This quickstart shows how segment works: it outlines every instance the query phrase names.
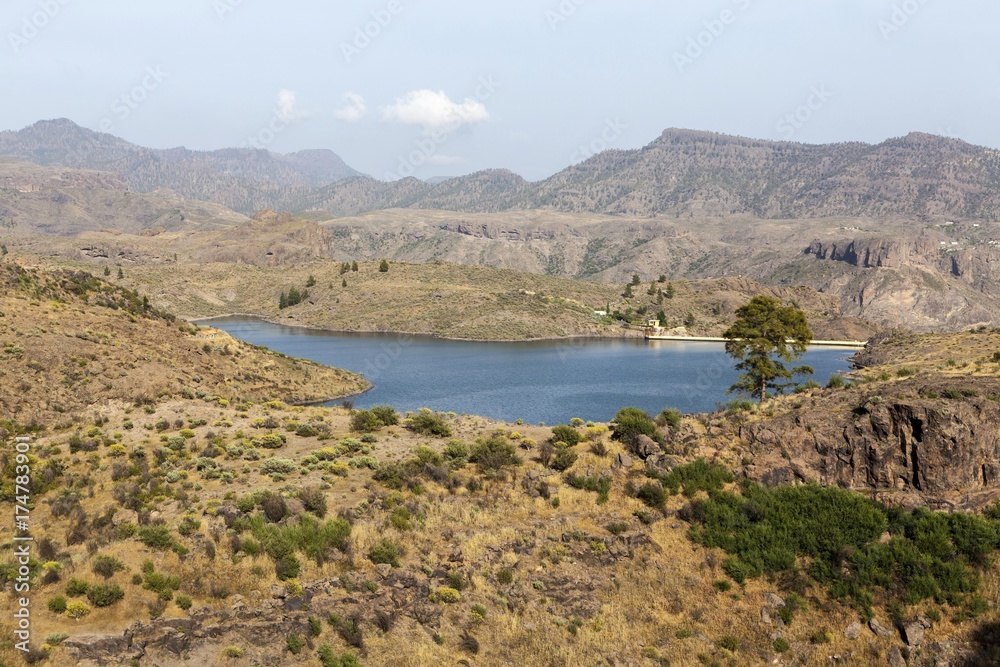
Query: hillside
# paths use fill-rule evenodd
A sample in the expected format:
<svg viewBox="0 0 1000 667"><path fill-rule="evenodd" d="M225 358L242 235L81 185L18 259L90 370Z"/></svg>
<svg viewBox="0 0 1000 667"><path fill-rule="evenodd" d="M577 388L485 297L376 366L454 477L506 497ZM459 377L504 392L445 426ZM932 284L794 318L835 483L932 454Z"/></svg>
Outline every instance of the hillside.
<svg viewBox="0 0 1000 667"><path fill-rule="evenodd" d="M222 334L206 337L188 324L149 305L146 297L82 272L58 270L51 272L26 268L8 259L0 267L0 338L6 377L0 388L0 405L6 418L25 424L77 419L94 406L127 403L150 403L167 396L183 395L229 401L282 399L291 402L319 401L356 393L370 386L366 381L352 374L258 349Z"/></svg>
<svg viewBox="0 0 1000 667"><path fill-rule="evenodd" d="M285 155L255 148L235 148L213 151L192 151L184 148L154 149L140 147L113 136L85 129L66 119L42 121L16 132L0 132L0 156L12 157L42 165L104 171L118 174L131 190L145 194L165 187L187 198L211 202L247 214L252 214L264 208L287 209L288 203L314 189L358 174L330 150L311 150Z"/></svg>
<svg viewBox="0 0 1000 667"><path fill-rule="evenodd" d="M195 263L185 257L184 249L167 238L164 242L179 248L178 261L130 265L117 284L149 295L151 304L190 319L237 313L257 315L284 324L348 331L428 333L448 338L484 340L520 340L582 336L641 336L646 320L663 311L666 326L679 327L691 316L695 322L686 330L692 335L718 336L732 321L736 309L758 294L767 294L798 303L807 313L817 338L865 340L878 329L858 319L841 317L838 299L807 288L771 288L741 278L673 282L674 298L659 297L656 292L669 289L667 283L659 283L651 296L649 282L634 288L632 298L623 298L625 286L576 281L490 268L437 263L421 265L394 262L387 273L380 272L378 262L359 263L357 271L344 271L343 263L327 261L291 262L261 262L257 265L229 263ZM279 295L292 289L310 292L303 303L279 310ZM88 258L68 265L93 271L110 262ZM632 324L594 315L610 307ZM61 266L67 261L25 255L25 260Z"/></svg>
<svg viewBox="0 0 1000 667"><path fill-rule="evenodd" d="M0 432L0 460L13 471L14 435L30 436L32 665L317 665L347 667L552 665L819 665L996 664L1000 574L991 565L1000 544L995 464L997 361L987 351L1000 349L1000 335L988 330L960 336L886 337L852 386L805 390L760 409L737 403L723 413L599 424L552 427L492 422L475 416L294 406L276 399L309 373L311 383L352 378L229 342L232 353L199 350L197 336L118 288L70 274L38 272L5 266L3 378L43 375L48 386L61 374L87 409L69 412L18 409ZM843 460L844 444L826 424L853 423L881 457L871 457L886 472L907 470L913 450L916 477L867 475L860 459ZM127 352L138 367L111 389L88 393L102 369ZM233 401L215 395L218 373L274 381L264 388L233 388ZM969 497L984 515L901 509ZM832 486L788 485L763 464L769 456L793 479L813 479ZM0 554L0 583L10 585L18 576L13 553ZM23 663L10 640L0 644L3 664ZM778 448L765 435L790 429L801 435ZM0 489L5 501L21 502L9 476ZM0 603L11 620L19 600L6 594ZM977 457L989 454L985 476L975 476ZM97 340L64 336L87 328ZM47 356L66 348L68 365ZM257 365L262 359L277 364L275 375ZM971 424L977 438L954 437ZM4 523L0 535L9 543L13 525ZM2 620L0 630L11 638L12 621ZM861 428L882 423L901 432ZM920 415L899 408L919 404Z"/></svg>
<svg viewBox="0 0 1000 667"><path fill-rule="evenodd" d="M169 231L222 228L244 222L247 218L219 205L186 199L172 192L164 190L143 194L134 193L121 178L112 173L73 169L40 167L29 163L0 158L0 237L6 238L35 234L68 236L83 232L108 229L136 233L154 230Z"/></svg>
<svg viewBox="0 0 1000 667"><path fill-rule="evenodd" d="M452 210L473 213L537 209L641 217L664 216L674 218L747 216L768 219L844 216L874 217L940 217L997 221L1000 217L1000 152L956 140L918 133L872 145L857 143L815 145L757 140L671 128L643 149L605 151L537 183L528 183L510 172L486 171L432 185L413 179L390 183L350 180L331 185L297 204L298 209L320 208L342 216L378 209L403 207Z"/></svg>

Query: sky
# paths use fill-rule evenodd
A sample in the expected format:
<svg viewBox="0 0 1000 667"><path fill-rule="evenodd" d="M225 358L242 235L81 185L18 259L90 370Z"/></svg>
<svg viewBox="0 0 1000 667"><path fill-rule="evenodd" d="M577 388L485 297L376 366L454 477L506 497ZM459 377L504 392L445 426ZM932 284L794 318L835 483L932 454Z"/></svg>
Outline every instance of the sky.
<svg viewBox="0 0 1000 667"><path fill-rule="evenodd" d="M500 2L445 0L284 0L173 0L153 3L130 0L4 0L0 15L0 70L6 98L0 106L0 129L17 130L41 119L62 118L150 147L208 150L249 145L284 153L313 148L333 149L353 168L380 178L455 176L489 168L507 168L533 181L542 179L603 149L639 149L673 126L756 138L821 143L858 140L872 143L918 131L960 138L975 144L1000 148L1000 123L995 122L1000 93L1000 45L995 36L1000 6L995 0L820 0L711 0L507 0Z"/></svg>

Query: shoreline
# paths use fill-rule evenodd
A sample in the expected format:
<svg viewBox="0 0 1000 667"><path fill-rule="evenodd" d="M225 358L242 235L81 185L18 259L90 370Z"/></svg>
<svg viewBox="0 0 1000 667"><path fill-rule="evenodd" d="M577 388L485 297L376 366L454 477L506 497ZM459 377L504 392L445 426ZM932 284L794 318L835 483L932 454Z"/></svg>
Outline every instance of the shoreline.
<svg viewBox="0 0 1000 667"><path fill-rule="evenodd" d="M646 337L643 330L625 330L628 334L618 335L575 335L518 339L491 339L451 337L429 332L416 332L397 330L356 330L340 329L297 323L292 324L275 320L254 313L226 313L207 317L192 317L184 316L180 318L190 323L209 322L213 320L237 317L250 318L278 326L339 334L419 336L437 340L461 342L495 343L504 344L542 342L575 341L639 340L672 342L725 343L726 339L720 337L702 336L678 336ZM809 347L820 347L862 350L867 346L867 341L816 340L810 343Z"/></svg>
<svg viewBox="0 0 1000 667"><path fill-rule="evenodd" d="M397 330L357 330L339 329L298 323L292 324L280 321L276 321L265 316L251 313L228 313L205 317L178 316L189 323L209 322L213 320L237 317L251 318L278 326L340 334L418 336L447 341L464 342L497 343L505 344L518 343L570 341L577 340L638 340L643 338L644 334L639 330L635 330L634 335L573 335L557 337L547 337L516 339L492 339L451 337L431 332L416 332Z"/></svg>

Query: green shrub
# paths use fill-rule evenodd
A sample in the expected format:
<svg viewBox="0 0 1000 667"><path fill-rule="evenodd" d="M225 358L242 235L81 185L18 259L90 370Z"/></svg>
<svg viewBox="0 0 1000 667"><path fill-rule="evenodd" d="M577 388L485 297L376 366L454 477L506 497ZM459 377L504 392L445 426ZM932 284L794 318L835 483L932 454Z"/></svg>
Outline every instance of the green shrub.
<svg viewBox="0 0 1000 667"><path fill-rule="evenodd" d="M124 598L124 592L122 588L116 584L100 584L90 587L87 593L87 598L94 606L99 608L113 605Z"/></svg>
<svg viewBox="0 0 1000 667"><path fill-rule="evenodd" d="M89 588L87 582L72 577L67 583L65 590L67 597L80 597L86 595Z"/></svg>
<svg viewBox="0 0 1000 667"><path fill-rule="evenodd" d="M827 388L832 389L837 389L845 387L845 380L841 375L837 374L831 375L827 384Z"/></svg>
<svg viewBox="0 0 1000 667"><path fill-rule="evenodd" d="M644 435L659 441L659 437L654 420L644 411L635 407L627 407L619 410L611 424L614 439L620 441L630 448L634 446L639 436Z"/></svg>
<svg viewBox="0 0 1000 667"><path fill-rule="evenodd" d="M657 481L652 481L645 484L638 489L636 493L636 497L650 507L660 507L665 503L668 496L666 491L661 483Z"/></svg>
<svg viewBox="0 0 1000 667"><path fill-rule="evenodd" d="M286 640L286 646L288 651L293 655L298 655L304 646L304 642L302 640L297 634L293 633L288 636Z"/></svg>
<svg viewBox="0 0 1000 667"><path fill-rule="evenodd" d="M814 485L768 489L748 483L741 494L714 491L709 499L693 502L681 515L692 522L690 538L708 547L719 547L729 554L722 567L737 583L762 574L796 573L801 558L810 563L806 574L827 587L833 598L844 599L869 613L877 593L888 600L911 605L929 598L955 605L968 601L978 588L979 578L973 568L985 566L1000 543L1000 532L992 521L961 513L945 514L924 510L889 509L862 496L837 488L822 488ZM893 537L885 544L879 538L888 530Z"/></svg>
<svg viewBox="0 0 1000 667"><path fill-rule="evenodd" d="M291 459L273 457L265 459L261 464L260 469L261 474L267 475L276 474L288 474L294 472L298 469L298 465L295 461Z"/></svg>
<svg viewBox="0 0 1000 667"><path fill-rule="evenodd" d="M468 462L470 454L470 448L468 444L460 440L451 440L445 447L442 453L445 462L451 470L458 470L465 466Z"/></svg>
<svg viewBox="0 0 1000 667"><path fill-rule="evenodd" d="M676 430L681 426L683 414L678 409L667 408L662 411L656 420L664 425Z"/></svg>
<svg viewBox="0 0 1000 667"><path fill-rule="evenodd" d="M356 432L365 433L371 433L379 430L383 427L397 425L399 422L399 417L395 409L390 406L375 406L367 410L358 410L353 413L351 419L351 430Z"/></svg>
<svg viewBox="0 0 1000 667"><path fill-rule="evenodd" d="M425 435L430 435L443 438L451 436L452 432L441 414L436 414L427 409L421 409L406 422L406 428L417 433Z"/></svg>
<svg viewBox="0 0 1000 667"><path fill-rule="evenodd" d="M186 595L180 594L175 597L175 603L180 609L184 611L188 611L192 607L193 603L191 598Z"/></svg>
<svg viewBox="0 0 1000 667"><path fill-rule="evenodd" d="M175 542L168 527L164 525L140 526L137 531L137 537L142 543L151 548L158 550L169 550L174 547Z"/></svg>
<svg viewBox="0 0 1000 667"><path fill-rule="evenodd" d="M326 496L322 489L318 487L305 487L298 492L297 496L307 511L311 512L321 518L325 517L328 510Z"/></svg>
<svg viewBox="0 0 1000 667"><path fill-rule="evenodd" d="M96 557L92 565L92 569L94 573L107 579L111 577L116 573L125 569L124 563L114 557L107 555L101 555Z"/></svg>
<svg viewBox="0 0 1000 667"><path fill-rule="evenodd" d="M784 638L780 638L775 639L772 646L774 651L779 654L787 652L790 648L789 643Z"/></svg>
<svg viewBox="0 0 1000 667"><path fill-rule="evenodd" d="M565 425L558 425L552 428L552 433L551 442L562 442L571 447L576 445L583 441L584 437L573 427Z"/></svg>
<svg viewBox="0 0 1000 667"><path fill-rule="evenodd" d="M570 473L565 477L565 481L574 488L598 493L598 504L603 504L607 502L612 484L612 477L604 475L594 475L586 476Z"/></svg>
<svg viewBox="0 0 1000 667"><path fill-rule="evenodd" d="M327 644L322 644L318 651L318 656L322 667L361 667L361 663L353 653L347 652L339 656L336 654L331 646Z"/></svg>
<svg viewBox="0 0 1000 667"><path fill-rule="evenodd" d="M621 521L623 522L618 522L610 523L605 526L605 529L612 534L616 536L622 535L629 530L630 526L628 522Z"/></svg>
<svg viewBox="0 0 1000 667"><path fill-rule="evenodd" d="M314 637L318 637L322 632L322 623L320 619L310 615L307 619L310 631L310 636Z"/></svg>
<svg viewBox="0 0 1000 667"><path fill-rule="evenodd" d="M61 614L65 612L67 608L67 599L62 595L57 595L47 600L47 606L50 611L57 614Z"/></svg>
<svg viewBox="0 0 1000 667"><path fill-rule="evenodd" d="M382 540L371 548L368 555L370 560L376 564L388 564L394 567L399 567L401 552L399 547L391 540L387 538Z"/></svg>
<svg viewBox="0 0 1000 667"><path fill-rule="evenodd" d="M578 453L569 447L560 447L557 451L550 464L550 467L557 471L566 471L575 464L578 458Z"/></svg>
<svg viewBox="0 0 1000 667"><path fill-rule="evenodd" d="M735 637L728 635L719 639L716 643L719 648L733 652L737 652L739 649L739 642Z"/></svg>
<svg viewBox="0 0 1000 667"><path fill-rule="evenodd" d="M711 464L703 459L699 459L689 464L678 467L662 477L663 485L675 495L682 487L684 497L692 498L698 491L712 492L721 490L725 485L734 481L733 475L725 468L716 464Z"/></svg>
<svg viewBox="0 0 1000 667"><path fill-rule="evenodd" d="M507 468L519 466L524 462L518 454L516 446L504 436L499 434L495 434L486 439L479 439L473 447L470 454L470 461L476 463L480 472L484 474L491 474L499 472Z"/></svg>

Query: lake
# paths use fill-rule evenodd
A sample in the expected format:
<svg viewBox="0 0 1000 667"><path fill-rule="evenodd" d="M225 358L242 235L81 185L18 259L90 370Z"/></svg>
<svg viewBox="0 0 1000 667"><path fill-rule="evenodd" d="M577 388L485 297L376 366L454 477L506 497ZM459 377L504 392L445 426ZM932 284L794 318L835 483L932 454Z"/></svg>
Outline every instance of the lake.
<svg viewBox="0 0 1000 667"><path fill-rule="evenodd" d="M359 409L386 403L403 412L426 407L439 411L474 414L511 422L520 418L529 423L566 423L573 417L596 421L609 421L622 406L637 406L654 415L669 406L687 413L710 411L734 397L725 393L737 378L734 363L724 352L723 344L633 340L583 340L513 343L490 343L441 340L433 337L392 334L346 334L282 326L244 317L212 319L210 324L242 340L290 355L361 373L376 386L368 392L351 399ZM825 384L831 374L848 371L852 349L811 348L802 362L816 369L814 379Z"/></svg>

